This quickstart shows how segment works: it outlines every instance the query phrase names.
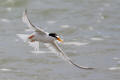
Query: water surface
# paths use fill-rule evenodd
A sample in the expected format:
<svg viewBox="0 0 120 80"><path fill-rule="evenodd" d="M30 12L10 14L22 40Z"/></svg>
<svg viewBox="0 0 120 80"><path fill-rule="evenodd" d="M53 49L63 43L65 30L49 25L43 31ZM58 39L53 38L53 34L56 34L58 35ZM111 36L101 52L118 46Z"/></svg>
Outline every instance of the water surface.
<svg viewBox="0 0 120 80"><path fill-rule="evenodd" d="M0 79L3 80L119 80L120 78L120 46L119 48L120 42L120 36L119 38L120 32L120 0L0 0ZM71 59L79 65L96 67L96 69L91 71L89 70L79 70L73 66L64 61L60 58L53 54L41 43L40 46L40 50L42 54L35 54L33 48L26 43L25 43L15 35L25 33L25 29L28 27L21 21L22 14L25 9L28 9L28 14L32 22L37 25L49 32L55 32L63 37L65 42L64 44L60 44L61 47Z"/></svg>

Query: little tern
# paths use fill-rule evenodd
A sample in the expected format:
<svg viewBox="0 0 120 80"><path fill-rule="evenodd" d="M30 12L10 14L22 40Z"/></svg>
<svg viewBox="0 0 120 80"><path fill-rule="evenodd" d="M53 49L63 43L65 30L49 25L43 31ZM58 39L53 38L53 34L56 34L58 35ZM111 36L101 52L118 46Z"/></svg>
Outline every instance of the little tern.
<svg viewBox="0 0 120 80"><path fill-rule="evenodd" d="M84 69L89 69L87 70L91 69L95 69L93 68L81 66L78 65L73 62L63 51L58 45L56 41L57 39L59 42L63 42L63 40L55 33L50 33L46 32L42 29L39 27L33 25L29 19L27 15L27 10L25 10L23 14L23 22L27 24L28 27L33 30L33 33L29 35L31 36L28 37L28 41L29 40L32 42L39 41L37 42L49 43L50 44L55 48L59 55L60 56L63 58L65 59L63 60L65 60L71 64L77 67L77 68Z"/></svg>

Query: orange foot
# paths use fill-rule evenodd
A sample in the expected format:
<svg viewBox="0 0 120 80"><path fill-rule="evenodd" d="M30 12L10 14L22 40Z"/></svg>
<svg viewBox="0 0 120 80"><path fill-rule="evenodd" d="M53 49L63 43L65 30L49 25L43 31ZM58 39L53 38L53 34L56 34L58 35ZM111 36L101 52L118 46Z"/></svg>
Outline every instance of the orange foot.
<svg viewBox="0 0 120 80"><path fill-rule="evenodd" d="M31 39L35 36L33 35L32 35L27 38L30 39Z"/></svg>

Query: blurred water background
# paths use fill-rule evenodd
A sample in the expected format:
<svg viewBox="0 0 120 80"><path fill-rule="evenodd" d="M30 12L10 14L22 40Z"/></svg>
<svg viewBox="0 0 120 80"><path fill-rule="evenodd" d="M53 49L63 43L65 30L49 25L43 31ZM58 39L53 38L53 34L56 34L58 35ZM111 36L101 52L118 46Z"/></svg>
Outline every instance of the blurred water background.
<svg viewBox="0 0 120 80"><path fill-rule="evenodd" d="M120 0L0 0L0 80L120 80ZM23 23L21 18L22 14L25 9L28 9L28 14L32 22L37 25L40 25L40 27L49 32L55 32L63 37L65 42L64 44L60 44L61 48L65 51L68 56L73 59L73 61L80 65L96 67L96 70L80 70L72 66L65 62L54 54L49 54L51 53L42 43L40 46L40 50L42 54L36 54L32 52L34 49L26 43L25 43L15 35L25 33L25 29L28 27Z"/></svg>

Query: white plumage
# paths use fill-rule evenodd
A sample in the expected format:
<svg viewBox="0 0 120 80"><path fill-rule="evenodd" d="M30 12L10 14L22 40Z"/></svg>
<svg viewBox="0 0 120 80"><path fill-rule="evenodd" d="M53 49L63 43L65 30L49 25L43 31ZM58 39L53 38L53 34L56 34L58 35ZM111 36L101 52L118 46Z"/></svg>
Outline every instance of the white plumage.
<svg viewBox="0 0 120 80"><path fill-rule="evenodd" d="M36 26L33 25L28 18L27 14L27 10L25 10L23 14L23 22L27 24L29 28L33 29L33 33L27 38L32 42L37 41L39 42L48 43L50 44L51 47L51 45L55 48L59 55L61 57L65 60L69 62L71 64L81 69L95 69L93 68L86 67L80 66L76 65L78 64L73 63L73 62L63 51L58 45L56 41L56 40L61 41L63 41L57 36L53 36L53 37L48 34L50 33L46 32L40 28Z"/></svg>

